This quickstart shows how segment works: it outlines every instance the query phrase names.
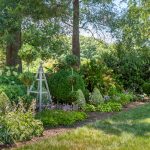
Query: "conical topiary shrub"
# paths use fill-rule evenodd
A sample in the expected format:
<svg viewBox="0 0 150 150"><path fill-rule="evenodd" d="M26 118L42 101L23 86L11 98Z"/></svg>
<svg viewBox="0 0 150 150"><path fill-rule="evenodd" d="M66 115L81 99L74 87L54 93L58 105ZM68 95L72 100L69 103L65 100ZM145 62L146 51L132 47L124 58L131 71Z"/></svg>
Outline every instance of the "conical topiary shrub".
<svg viewBox="0 0 150 150"><path fill-rule="evenodd" d="M86 103L84 95L81 89L78 89L76 93L76 97L77 101L76 99L76 104L78 104L78 105L82 110L86 105Z"/></svg>
<svg viewBox="0 0 150 150"><path fill-rule="evenodd" d="M98 105L104 102L104 101L103 97L98 88L95 87L93 91L90 96L89 100L91 104L96 105Z"/></svg>

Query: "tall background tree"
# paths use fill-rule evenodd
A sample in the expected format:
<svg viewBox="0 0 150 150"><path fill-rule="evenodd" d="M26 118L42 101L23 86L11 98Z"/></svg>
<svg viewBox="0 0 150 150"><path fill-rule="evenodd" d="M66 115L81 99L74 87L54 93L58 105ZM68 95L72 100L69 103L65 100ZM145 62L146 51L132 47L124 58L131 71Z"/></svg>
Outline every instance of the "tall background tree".
<svg viewBox="0 0 150 150"><path fill-rule="evenodd" d="M73 28L72 43L72 53L77 56L79 60L78 62L78 66L80 66L80 47L79 32L79 10L80 12L79 7L79 0L73 0Z"/></svg>
<svg viewBox="0 0 150 150"><path fill-rule="evenodd" d="M52 18L61 16L64 13L68 3L63 0L61 2L53 1L48 0L50 1L36 0L38 1L30 0L27 1L23 0L11 0L13 1L7 0L1 0L0 3L0 13L1 11L0 20L0 28L1 28L0 32L3 45L6 47L6 65L10 66L14 66L19 65L19 71L23 70L22 69L22 66L21 61L18 55L18 52L21 47L22 43L21 36L22 38L22 28L23 24L22 24L25 18L30 18L34 19L31 21L34 21Z"/></svg>

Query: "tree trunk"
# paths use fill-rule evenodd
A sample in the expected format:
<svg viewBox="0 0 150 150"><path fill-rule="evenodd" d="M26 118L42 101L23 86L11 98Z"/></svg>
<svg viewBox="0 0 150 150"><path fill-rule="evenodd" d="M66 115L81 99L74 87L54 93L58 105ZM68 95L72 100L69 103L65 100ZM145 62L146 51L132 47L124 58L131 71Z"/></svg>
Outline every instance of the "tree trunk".
<svg viewBox="0 0 150 150"><path fill-rule="evenodd" d="M73 28L72 43L72 53L78 57L79 58L78 67L80 66L80 48L79 33L79 0L73 0Z"/></svg>
<svg viewBox="0 0 150 150"><path fill-rule="evenodd" d="M7 41L6 52L6 65L11 67L15 67L18 66L18 72L22 72L22 64L21 60L18 55L19 50L21 47L21 29L17 31L16 31L11 34L11 40L9 40Z"/></svg>

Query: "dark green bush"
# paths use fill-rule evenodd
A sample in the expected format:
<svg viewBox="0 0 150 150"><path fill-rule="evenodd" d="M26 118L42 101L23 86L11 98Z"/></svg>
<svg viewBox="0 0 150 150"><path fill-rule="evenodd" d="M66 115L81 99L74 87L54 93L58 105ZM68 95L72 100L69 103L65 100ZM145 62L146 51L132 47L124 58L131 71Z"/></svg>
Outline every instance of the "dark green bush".
<svg viewBox="0 0 150 150"><path fill-rule="evenodd" d="M44 110L41 112L37 113L36 118L41 120L43 122L44 126L51 127L53 127L63 125L73 125L76 121L80 121L85 119L87 117L85 113L83 112L68 111L56 110Z"/></svg>
<svg viewBox="0 0 150 150"><path fill-rule="evenodd" d="M28 112L24 113L19 111L12 111L14 112L10 112L4 115L0 116L0 144L11 144L15 142L16 141L22 141L31 139L34 136L40 136L43 132L43 128L42 124L39 120L35 120L32 114L33 113Z"/></svg>
<svg viewBox="0 0 150 150"><path fill-rule="evenodd" d="M129 50L121 48L120 49L118 44L116 52L115 50L109 53L104 53L102 57L105 63L110 69L112 69L118 82L122 84L125 89L130 89L133 91L140 93L142 92L142 86L144 82L144 81L149 80L149 76L150 72L149 68L150 64L150 55L144 54L144 50L136 51L138 50Z"/></svg>
<svg viewBox="0 0 150 150"><path fill-rule="evenodd" d="M10 100L11 101L19 102L18 101L19 97L21 97L25 95L26 94L26 90L25 86L21 85L0 85L0 92L4 92L8 97Z"/></svg>
<svg viewBox="0 0 150 150"><path fill-rule="evenodd" d="M97 110L103 112L115 112L118 111L116 112L121 111L122 107L123 106L119 103L115 102L110 102L102 104L97 107Z"/></svg>
<svg viewBox="0 0 150 150"><path fill-rule="evenodd" d="M143 84L142 89L143 87L143 92L148 95L150 95L150 82L147 82Z"/></svg>
<svg viewBox="0 0 150 150"><path fill-rule="evenodd" d="M60 71L56 73L55 73L49 77L48 78L48 82L50 91L55 101L57 101L63 103L70 103L70 94L72 90L72 85L69 81L70 77L72 73L71 71L62 70ZM85 85L83 80L80 75L75 72L74 73L74 79L75 81L73 87L74 87L74 91L78 91L76 90L81 89L84 93L85 89Z"/></svg>

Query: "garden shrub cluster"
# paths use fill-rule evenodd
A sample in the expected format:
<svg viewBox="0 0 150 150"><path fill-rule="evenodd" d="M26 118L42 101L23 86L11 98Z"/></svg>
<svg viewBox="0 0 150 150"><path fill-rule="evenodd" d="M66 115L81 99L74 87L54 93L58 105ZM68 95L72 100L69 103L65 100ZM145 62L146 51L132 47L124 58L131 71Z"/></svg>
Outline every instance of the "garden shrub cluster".
<svg viewBox="0 0 150 150"><path fill-rule="evenodd" d="M63 125L73 125L76 121L80 121L85 119L88 116L83 112L70 111L56 110L43 110L43 111L36 114L36 118L42 121L44 126L49 127L53 127Z"/></svg>
<svg viewBox="0 0 150 150"><path fill-rule="evenodd" d="M117 83L114 77L113 78L113 73L112 69L108 68L104 61L99 57L94 58L89 60L86 60L81 66L80 73L83 78L87 88L91 93L96 86L102 93L102 94L106 94L108 90L111 85L115 85L119 87L120 87Z"/></svg>
<svg viewBox="0 0 150 150"><path fill-rule="evenodd" d="M110 96L106 96L109 98L105 100L104 99L100 93L100 91L96 88L95 88L97 92L94 92L94 90L93 90L93 94L97 94L93 97L96 97L96 101L97 100L99 96L97 96L97 95L100 95L101 99L102 99L104 100L100 102L102 103L91 103L92 100L89 99L89 103L91 104L86 104L85 108L84 106L84 111L88 111L86 112L92 111L90 112L95 111L106 112L121 111L123 106L134 100L134 95L131 93L126 92L126 93L121 92L117 91L117 89L116 88L112 86L112 88L111 86L108 92Z"/></svg>
<svg viewBox="0 0 150 150"><path fill-rule="evenodd" d="M117 102L121 104L121 105L125 105L132 101L133 101L134 97L134 94L130 92L121 92L117 90L115 86L111 86L108 92L108 93L110 97L110 101L115 102Z"/></svg>
<svg viewBox="0 0 150 150"><path fill-rule="evenodd" d="M87 112L93 112L97 111L102 112L117 112L122 110L122 105L120 103L116 102L110 102L112 101L105 103L95 106L90 104L86 104L85 108L84 106L84 111Z"/></svg>
<svg viewBox="0 0 150 150"><path fill-rule="evenodd" d="M121 83L125 89L129 89L137 93L142 93L143 89L142 85L143 85L145 81L149 81L150 80L149 76L150 72L149 68L150 64L150 55L145 53L144 54L145 49L138 51L133 49L128 51L125 47L120 47L120 45L119 44L116 48L116 50L114 50L108 53L108 52L103 53L102 57L104 61L108 68L112 69L114 73L115 77L119 83Z"/></svg>
<svg viewBox="0 0 150 150"><path fill-rule="evenodd" d="M35 105L32 102L32 104L28 110L27 111L24 107L24 105L21 101L16 105L17 104L12 105L9 103L8 98L4 93L1 93L0 96L0 108L2 108L2 111L0 111L0 144L11 144L16 142L17 141L21 141L28 140L35 136L40 136L43 132L43 125L41 121L35 119L34 117L33 110Z"/></svg>
<svg viewBox="0 0 150 150"><path fill-rule="evenodd" d="M123 105L125 105L132 101L133 99L133 94L127 93L120 93L118 94L112 98L113 99L111 100L119 103Z"/></svg>
<svg viewBox="0 0 150 150"><path fill-rule="evenodd" d="M33 114L30 112L22 113L24 112L17 112L12 111L4 115L0 116L0 144L11 144L15 142L16 141L22 141L31 139L34 136L40 136L43 132L43 128L42 124L39 120L35 120Z"/></svg>

